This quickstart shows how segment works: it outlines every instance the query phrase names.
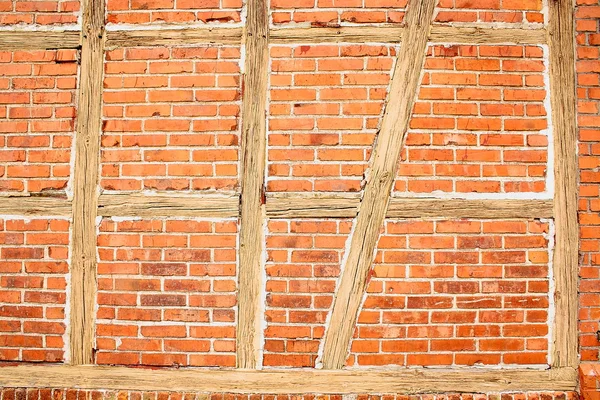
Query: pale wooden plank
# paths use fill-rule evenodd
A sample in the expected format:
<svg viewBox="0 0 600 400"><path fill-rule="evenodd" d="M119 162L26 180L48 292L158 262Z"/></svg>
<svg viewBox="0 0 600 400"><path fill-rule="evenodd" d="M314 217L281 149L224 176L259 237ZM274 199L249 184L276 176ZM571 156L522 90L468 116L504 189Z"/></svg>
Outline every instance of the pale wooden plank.
<svg viewBox="0 0 600 400"><path fill-rule="evenodd" d="M239 214L239 195L235 194L223 195L218 194L212 195L199 195L168 193L155 194L133 193L123 194L101 194L99 200L98 215L107 217L116 216L123 217L127 216L148 218L161 217L195 217L218 218L237 218Z"/></svg>
<svg viewBox="0 0 600 400"><path fill-rule="evenodd" d="M575 49L574 5L572 0L554 0L549 3L550 94L554 137L555 209L556 237L554 254L555 304L555 314L553 335L554 343L552 350L552 365L558 367L576 367L578 358L577 313L578 241L577 200L577 179L578 175L577 152Z"/></svg>
<svg viewBox="0 0 600 400"><path fill-rule="evenodd" d="M547 33L546 29L529 29L507 28L458 27L448 26L433 26L429 38L430 43L451 44L467 44L471 45L482 44L529 44L534 45L545 44L547 41Z"/></svg>
<svg viewBox="0 0 600 400"><path fill-rule="evenodd" d="M65 198L49 197L0 197L0 215L31 216L71 216L71 201Z"/></svg>
<svg viewBox="0 0 600 400"><path fill-rule="evenodd" d="M366 289L367 280L380 230L386 213L392 185L397 172L399 155L406 135L426 53L427 41L435 7L437 0L411 1L405 16L406 29L398 56L390 88L390 92L381 127L371 159L362 201L354 226L346 259L324 340L323 354L321 362L324 369L340 369L344 364L359 309L361 300Z"/></svg>
<svg viewBox="0 0 600 400"><path fill-rule="evenodd" d="M13 31L0 31L0 50L4 51L9 50L38 50L61 49L75 49L79 47L80 43L80 32L76 31L23 31L15 30Z"/></svg>
<svg viewBox="0 0 600 400"><path fill-rule="evenodd" d="M264 180L266 164L266 114L267 88L269 69L269 29L268 0L249 0L247 4L247 23L245 29L245 38L246 54L244 74L244 94L242 108L241 173L241 205L240 214L238 290L238 312L236 338L238 368L256 368L260 366L260 354L262 331L261 294L264 290L262 256L263 251L264 193Z"/></svg>
<svg viewBox="0 0 600 400"><path fill-rule="evenodd" d="M577 382L576 369L566 368L547 370L515 369L504 370L492 369L409 369L387 370L253 370L146 369L134 368L93 366L25 365L0 367L0 381L3 387L52 388L76 387L80 389L160 391L180 391L217 393L264 394L314 393L319 394L412 394L432 392L472 393L514 391L569 391L575 389Z"/></svg>
<svg viewBox="0 0 600 400"><path fill-rule="evenodd" d="M75 162L73 182L73 207L71 268L70 335L71 364L89 364L93 362L94 324L94 310L96 291L96 232L95 221L97 209L97 187L99 171L99 155L100 145L104 34L104 0L88 0L82 2L83 23L79 101L77 121L77 133L75 139Z"/></svg>
<svg viewBox="0 0 600 400"><path fill-rule="evenodd" d="M198 28L182 29L138 30L126 30L111 31L107 32L106 48L172 45L170 46L197 44L240 44L242 36L242 29L237 27L228 28L222 27L196 27Z"/></svg>

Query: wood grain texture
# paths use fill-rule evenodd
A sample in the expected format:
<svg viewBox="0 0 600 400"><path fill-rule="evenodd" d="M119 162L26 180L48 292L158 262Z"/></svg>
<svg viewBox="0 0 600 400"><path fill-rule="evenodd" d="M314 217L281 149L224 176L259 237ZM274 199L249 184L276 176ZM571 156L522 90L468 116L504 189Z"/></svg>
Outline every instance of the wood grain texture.
<svg viewBox="0 0 600 400"><path fill-rule="evenodd" d="M71 201L63 198L49 197L0 197L0 215L31 216L71 216Z"/></svg>
<svg viewBox="0 0 600 400"><path fill-rule="evenodd" d="M554 137L555 211L556 234L554 256L555 302L555 315L553 336L554 340L552 365L558 367L566 366L576 367L578 357L577 315L578 239L577 202L577 182L578 174L577 151L575 49L574 4L572 0L550 0L549 5L550 94Z"/></svg>
<svg viewBox="0 0 600 400"><path fill-rule="evenodd" d="M97 261L96 256L96 228L95 224L98 196L97 188L99 169L103 67L104 33L104 0L88 0L82 2L83 23L79 99L77 122L77 131L75 139L75 161L73 183L73 208L71 265L70 338L71 363L76 365L93 363L94 323L94 309L97 285L96 278Z"/></svg>
<svg viewBox="0 0 600 400"><path fill-rule="evenodd" d="M490 219L530 218L553 218L553 200L475 200L453 199L409 198L391 198L387 209L386 218L413 218L423 219L430 218L467 218ZM357 196L347 195L310 195L299 193L287 193L283 195L267 195L266 210L268 218L277 219L302 218L356 218L360 204L360 200Z"/></svg>
<svg viewBox="0 0 600 400"><path fill-rule="evenodd" d="M167 193L169 194L153 194L134 193L130 194L104 194L100 195L98 206L98 216L126 216L150 218L157 217L195 217L218 218L237 218L239 214L239 195L235 194L223 195L196 195Z"/></svg>
<svg viewBox="0 0 600 400"><path fill-rule="evenodd" d="M437 0L412 0L409 5L405 17L406 28L390 86L388 101L370 162L370 167L366 174L366 183L358 215L355 221L343 267L339 286L324 339L323 353L321 362L324 369L339 369L344 365L361 301L367 285L367 280L380 230L387 210L392 185L397 173L399 155L406 135L426 54L427 40Z"/></svg>
<svg viewBox="0 0 600 400"><path fill-rule="evenodd" d="M131 31L111 31L107 32L107 48L125 47L170 45L211 44L240 44L242 36L242 29L237 27L233 28L199 27L200 28L182 29L139 30Z"/></svg>
<svg viewBox="0 0 600 400"><path fill-rule="evenodd" d="M247 23L245 29L245 43L246 53L244 73L244 89L242 109L241 168L241 181L238 289L238 313L236 337L237 361L238 368L252 369L260 367L261 357L262 328L261 324L263 316L261 312L264 288L262 258L263 260L264 186L266 159L266 110L269 67L269 21L268 0L247 0Z"/></svg>
<svg viewBox="0 0 600 400"><path fill-rule="evenodd" d="M0 50L39 50L62 49L74 49L80 47L80 32L76 31L54 31L50 32L44 31L20 31L14 30L12 31L0 31Z"/></svg>
<svg viewBox="0 0 600 400"><path fill-rule="evenodd" d="M278 44L317 43L336 43L340 42L353 43L396 43L401 42L404 27L390 24L376 27L359 26L355 27L313 27L291 28L279 28L271 29L270 34L271 43ZM547 40L547 33L545 29L492 28L469 27L432 26L428 40L434 43L463 44L545 44Z"/></svg>
<svg viewBox="0 0 600 400"><path fill-rule="evenodd" d="M568 368L545 370L516 369L510 370L490 370L475 368L458 370L440 369L358 370L275 370L253 371L231 370L167 369L156 370L135 368L90 366L30 365L29 366L5 367L0 368L0 386L5 387L51 388L67 388L116 390L218 392L248 394L279 394L302 393L331 394L412 394L434 392L471 393L513 391L569 391L575 389L577 382L576 369Z"/></svg>
<svg viewBox="0 0 600 400"><path fill-rule="evenodd" d="M464 44L533 44L531 45L544 44L547 42L547 33L545 29L490 28L468 27L433 26L428 40L433 43Z"/></svg>

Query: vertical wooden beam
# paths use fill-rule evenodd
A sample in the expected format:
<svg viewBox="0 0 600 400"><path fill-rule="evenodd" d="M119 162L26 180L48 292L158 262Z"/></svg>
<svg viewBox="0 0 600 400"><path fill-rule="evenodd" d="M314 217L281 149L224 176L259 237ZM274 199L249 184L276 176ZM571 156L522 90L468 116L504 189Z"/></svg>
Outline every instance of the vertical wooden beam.
<svg viewBox="0 0 600 400"><path fill-rule="evenodd" d="M104 0L88 0L83 2L82 48L77 129L75 140L75 162L73 184L73 209L71 271L71 309L70 336L71 364L93 364L94 322L94 308L97 285L96 280L96 236L95 219L97 214L100 137L101 133L101 115L104 37Z"/></svg>
<svg viewBox="0 0 600 400"><path fill-rule="evenodd" d="M573 0L549 0L549 11L550 93L554 139L555 206L556 241L554 254L555 308L553 355L552 363L553 367L576 367L578 346L577 325L578 232L577 211L577 177L578 171L577 152L575 48L574 7Z"/></svg>
<svg viewBox="0 0 600 400"><path fill-rule="evenodd" d="M338 369L343 367L362 298L367 286L367 279L374 255L376 245L387 209L391 190L398 168L398 160L408 127L426 54L427 44L435 7L437 0L412 0L405 16L406 27L391 84L388 102L371 160L371 164L360 208L356 220L337 295L334 301L330 322L325 335L322 361L323 369Z"/></svg>
<svg viewBox="0 0 600 400"><path fill-rule="evenodd" d="M259 367L261 339L262 297L261 293L264 283L262 279L262 269L264 206L264 185L266 150L266 110L269 58L269 27L268 0L247 0L247 23L244 32L246 51L243 92L242 118L241 197L240 222L238 288L237 358L237 368L255 369Z"/></svg>

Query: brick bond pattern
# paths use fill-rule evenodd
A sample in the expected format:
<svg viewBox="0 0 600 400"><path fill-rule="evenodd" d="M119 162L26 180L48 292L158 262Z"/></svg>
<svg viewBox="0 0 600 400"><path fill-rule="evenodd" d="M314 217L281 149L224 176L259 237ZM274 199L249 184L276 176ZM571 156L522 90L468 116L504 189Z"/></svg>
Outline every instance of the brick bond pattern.
<svg viewBox="0 0 600 400"><path fill-rule="evenodd" d="M38 361L55 362L63 360L65 343L66 323L65 307L67 295L67 282L69 271L68 259L69 232L70 224L68 220L35 218L30 220L9 218L0 218L0 359L4 361Z"/></svg>
<svg viewBox="0 0 600 400"><path fill-rule="evenodd" d="M12 25L35 24L44 25L67 24L73 24L77 22L80 6L80 0L0 0L0 26Z"/></svg>

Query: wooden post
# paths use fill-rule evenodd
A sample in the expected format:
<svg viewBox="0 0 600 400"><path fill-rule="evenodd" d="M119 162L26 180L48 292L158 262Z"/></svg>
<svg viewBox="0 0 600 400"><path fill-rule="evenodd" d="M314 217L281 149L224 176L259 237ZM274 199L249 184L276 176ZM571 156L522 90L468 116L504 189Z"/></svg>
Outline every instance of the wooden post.
<svg viewBox="0 0 600 400"><path fill-rule="evenodd" d="M333 306L330 322L325 335L322 363L324 369L340 369L344 364L362 298L367 286L367 280L380 230L387 211L391 190L397 171L399 157L409 124L425 58L429 33L437 0L412 0L405 16L406 28L391 84L388 102L371 160L371 164L359 212L355 221L346 263L343 268L340 284Z"/></svg>
<svg viewBox="0 0 600 400"><path fill-rule="evenodd" d="M261 325L262 313L258 312L262 308L263 272L262 257L263 249L264 181L266 153L266 107L268 76L269 43L268 0L249 0L247 6L247 23L245 31L245 40L246 52L242 117L241 199L239 245L237 351L237 368L253 369L259 367L261 338Z"/></svg>
<svg viewBox="0 0 600 400"><path fill-rule="evenodd" d="M556 232L556 240L554 257L555 301L555 314L553 336L554 341L552 366L557 367L576 367L578 354L577 322L578 318L577 295L578 260L577 183L578 170L577 153L575 49L574 7L573 0L549 0L550 93L554 139L554 150L555 196L554 201Z"/></svg>
<svg viewBox="0 0 600 400"><path fill-rule="evenodd" d="M71 356L71 364L93 364L94 322L94 308L97 287L96 278L96 231L95 222L97 210L98 194L97 186L99 171L99 157L100 145L104 39L104 0L88 0L83 2L82 48L77 131L75 142L75 166L73 182L73 217L72 226L70 342Z"/></svg>

